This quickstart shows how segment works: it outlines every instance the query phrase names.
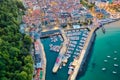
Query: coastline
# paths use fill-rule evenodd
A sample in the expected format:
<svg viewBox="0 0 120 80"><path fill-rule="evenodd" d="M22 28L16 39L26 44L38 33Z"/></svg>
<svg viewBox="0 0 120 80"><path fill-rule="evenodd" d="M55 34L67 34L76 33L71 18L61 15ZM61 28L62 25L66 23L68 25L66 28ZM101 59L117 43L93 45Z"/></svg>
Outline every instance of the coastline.
<svg viewBox="0 0 120 80"><path fill-rule="evenodd" d="M120 20L117 20L119 21L112 22L108 24L104 24L103 26L107 28L115 28L120 27L119 24L120 26ZM114 25L115 25L115 26L114 27Z"/></svg>

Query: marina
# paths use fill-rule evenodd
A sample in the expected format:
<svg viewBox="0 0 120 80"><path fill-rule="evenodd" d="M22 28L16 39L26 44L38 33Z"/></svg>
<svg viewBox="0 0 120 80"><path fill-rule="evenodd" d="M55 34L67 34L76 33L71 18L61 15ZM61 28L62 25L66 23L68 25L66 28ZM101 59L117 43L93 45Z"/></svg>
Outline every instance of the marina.
<svg viewBox="0 0 120 80"><path fill-rule="evenodd" d="M63 30L56 30L54 31L53 29L53 33L51 32L50 31L50 36L48 37L41 38L41 40L47 38L45 39L49 39L50 44L47 45L49 45L49 49L48 50L50 51L49 54L54 54L53 52L57 53L55 57L56 57L54 61L53 62L53 66L51 68L51 73L52 71L51 75L54 77L60 75L63 71L64 73L65 76L66 76L65 79L66 80L66 79L71 80L75 80L79 71L82 71L83 66L85 61L86 61L87 56L92 43L93 43L95 36L94 32L96 29L96 27L93 27L95 28L91 30L93 31L89 31L88 29L83 28L79 29ZM107 54L106 57L103 62L106 64L111 62L109 61L112 60L117 61L117 57L113 56L113 55ZM109 71L109 68L102 66L104 67L100 70L107 72L105 71ZM119 65L115 63L114 62L113 66L115 69L119 67ZM115 70L113 70L112 73L113 74L117 75L119 73ZM113 53L114 53L115 56L117 52L118 53L119 52L115 50ZM43 33L47 33L45 35L48 33L46 32ZM66 71L64 72L63 69L64 70ZM74 35L73 33L74 31ZM47 73L49 73L48 71ZM54 78L52 79L54 80ZM53 53L50 53L51 52Z"/></svg>
<svg viewBox="0 0 120 80"><path fill-rule="evenodd" d="M63 72L64 69L66 69L65 72L66 78L68 78L68 79L73 75L75 77L78 75L73 73L77 71L77 70L74 69L80 69L75 67L78 66L75 64L79 64L77 60L77 58L78 60L81 53L82 55L82 51L84 46L87 39L88 34L89 36L89 31L87 29L83 28L81 29L69 30L61 31L61 38L59 35L53 36L47 39L50 39L50 43L52 43L52 44L48 44L50 48L54 48L52 47L57 45L53 44L55 43L60 40L61 42L58 46L62 45L61 46L61 47L59 51L56 51L54 50L55 53L57 53L56 56L55 61L51 62L55 64L54 65L51 71L54 72L50 75L55 76L56 76L62 72ZM46 55L49 54L51 53L47 53L46 51ZM44 39L41 41L45 41ZM82 64L85 62L81 62ZM46 75L49 73L48 71ZM74 31L74 35L73 33ZM55 36L59 36L57 37ZM54 49L56 49L55 47ZM72 80L71 78L70 80ZM58 39L59 37L59 40ZM65 41L66 40L68 41ZM44 46L45 48L45 45ZM54 74L55 73L57 74Z"/></svg>

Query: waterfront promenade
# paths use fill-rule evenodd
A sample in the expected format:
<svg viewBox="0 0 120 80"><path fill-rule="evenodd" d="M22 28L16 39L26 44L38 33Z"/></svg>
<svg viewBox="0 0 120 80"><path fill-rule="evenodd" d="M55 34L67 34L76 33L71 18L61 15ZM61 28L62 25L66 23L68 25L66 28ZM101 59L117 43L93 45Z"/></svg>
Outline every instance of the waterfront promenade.
<svg viewBox="0 0 120 80"><path fill-rule="evenodd" d="M45 80L46 70L46 58L44 50L43 44L42 44L40 39L37 39L37 40L39 43L40 53L42 65L43 73L42 80Z"/></svg>
<svg viewBox="0 0 120 80"><path fill-rule="evenodd" d="M67 39L66 35L65 35L63 30L61 30L61 31L64 41L62 45L62 47L60 51L57 59L54 66L52 71L55 73L57 72L59 68L62 63L62 58L66 52L67 48L68 39Z"/></svg>
<svg viewBox="0 0 120 80"><path fill-rule="evenodd" d="M98 27L95 27L92 29L91 30L86 41L82 51L78 59L73 61L77 62L77 64L74 69L73 73L69 76L68 80L75 80L79 70L82 66L82 61L83 63L84 57L87 55L85 54L89 54L88 53L87 49L91 40L92 36L94 32L97 28Z"/></svg>

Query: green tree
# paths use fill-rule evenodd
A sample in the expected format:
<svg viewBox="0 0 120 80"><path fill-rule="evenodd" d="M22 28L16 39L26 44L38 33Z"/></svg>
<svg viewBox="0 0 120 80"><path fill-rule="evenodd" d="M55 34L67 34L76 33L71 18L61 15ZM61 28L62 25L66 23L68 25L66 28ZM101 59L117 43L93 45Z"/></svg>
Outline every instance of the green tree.
<svg viewBox="0 0 120 80"><path fill-rule="evenodd" d="M28 76L26 72L25 71L21 71L23 72L17 74L17 80L28 80L27 77Z"/></svg>
<svg viewBox="0 0 120 80"><path fill-rule="evenodd" d="M20 1L21 0L0 0L0 80L30 80L32 79L33 67L33 63L32 58L29 51L30 49L31 44L31 40L29 36L27 35L22 35L19 31L19 26L21 22L20 16L21 18L22 16L22 14L20 14L24 12L24 7ZM22 8L23 10L21 10Z"/></svg>

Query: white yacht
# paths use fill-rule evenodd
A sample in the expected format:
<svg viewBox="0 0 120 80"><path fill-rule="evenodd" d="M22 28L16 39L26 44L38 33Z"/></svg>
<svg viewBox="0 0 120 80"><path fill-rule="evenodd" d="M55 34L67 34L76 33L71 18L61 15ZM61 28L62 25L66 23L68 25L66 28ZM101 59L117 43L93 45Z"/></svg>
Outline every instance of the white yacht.
<svg viewBox="0 0 120 80"><path fill-rule="evenodd" d="M108 60L104 60L104 62L108 62Z"/></svg>
<svg viewBox="0 0 120 80"><path fill-rule="evenodd" d="M106 69L107 68L102 68L102 71L105 71Z"/></svg>
<svg viewBox="0 0 120 80"><path fill-rule="evenodd" d="M112 56L107 56L109 58Z"/></svg>
<svg viewBox="0 0 120 80"><path fill-rule="evenodd" d="M117 58L112 58L115 60L117 60Z"/></svg>
<svg viewBox="0 0 120 80"><path fill-rule="evenodd" d="M118 64L114 64L115 68L116 67L120 66Z"/></svg>
<svg viewBox="0 0 120 80"><path fill-rule="evenodd" d="M112 71L113 75L114 74L118 73L116 71Z"/></svg>

